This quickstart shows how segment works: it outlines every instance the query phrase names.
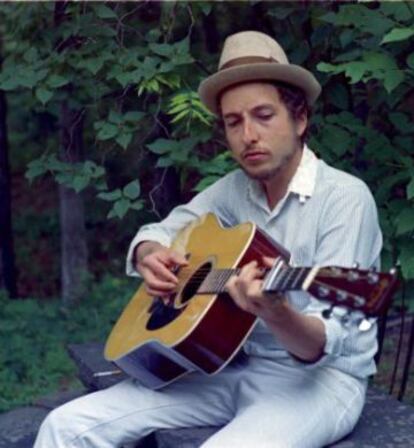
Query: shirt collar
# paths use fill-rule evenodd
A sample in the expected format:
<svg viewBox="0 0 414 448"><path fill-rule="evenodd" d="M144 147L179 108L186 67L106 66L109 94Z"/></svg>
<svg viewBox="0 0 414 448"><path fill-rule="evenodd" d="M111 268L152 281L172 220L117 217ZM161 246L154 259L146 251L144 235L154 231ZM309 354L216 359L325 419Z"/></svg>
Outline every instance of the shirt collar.
<svg viewBox="0 0 414 448"><path fill-rule="evenodd" d="M306 199L312 196L315 187L317 171L317 164L318 160L315 154L305 145L301 160L297 169L288 186L288 192L296 193L299 196L300 202L305 202Z"/></svg>
<svg viewBox="0 0 414 448"><path fill-rule="evenodd" d="M286 197L290 193L298 194L300 203L304 203L308 198L312 196L316 182L318 160L315 154L309 149L307 145L304 145L302 157L297 169L288 186ZM264 196L262 188L257 181L251 180L249 183L249 191L251 195L257 199Z"/></svg>

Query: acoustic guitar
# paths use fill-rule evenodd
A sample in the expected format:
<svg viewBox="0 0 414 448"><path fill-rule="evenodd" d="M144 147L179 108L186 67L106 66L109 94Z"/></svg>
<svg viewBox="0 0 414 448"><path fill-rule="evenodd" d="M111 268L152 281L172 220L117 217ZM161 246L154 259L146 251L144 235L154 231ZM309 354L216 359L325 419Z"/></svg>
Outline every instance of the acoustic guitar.
<svg viewBox="0 0 414 448"><path fill-rule="evenodd" d="M128 374L149 388L157 389L193 371L215 374L228 364L243 345L253 328L257 318L237 307L231 298L224 290L225 283L244 265L254 260L261 262L263 255L275 258L274 266L265 272L263 291L270 294L296 290L305 290L317 298L334 305L357 311L368 317L380 314L386 309L397 284L396 274L338 267L289 267L289 253L261 230L253 223L244 223L232 228L223 228L214 214L206 214L182 230L172 244L172 248L186 256L189 264L176 272L179 282L178 290L170 299L167 305L159 298L149 296L142 284L124 310L114 327L107 341L104 354L106 359L113 362Z"/></svg>

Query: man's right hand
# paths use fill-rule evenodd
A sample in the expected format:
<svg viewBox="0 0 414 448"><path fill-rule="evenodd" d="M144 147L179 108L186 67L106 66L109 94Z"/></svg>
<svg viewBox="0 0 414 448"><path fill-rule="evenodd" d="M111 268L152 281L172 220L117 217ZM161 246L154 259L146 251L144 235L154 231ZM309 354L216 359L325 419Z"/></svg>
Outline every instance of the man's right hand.
<svg viewBox="0 0 414 448"><path fill-rule="evenodd" d="M178 284L178 280L176 276L172 271L174 268L188 265L186 258L182 255L156 242L146 241L139 244L135 250L135 268L140 273L144 280L147 293L152 296L166 298L176 290Z"/></svg>

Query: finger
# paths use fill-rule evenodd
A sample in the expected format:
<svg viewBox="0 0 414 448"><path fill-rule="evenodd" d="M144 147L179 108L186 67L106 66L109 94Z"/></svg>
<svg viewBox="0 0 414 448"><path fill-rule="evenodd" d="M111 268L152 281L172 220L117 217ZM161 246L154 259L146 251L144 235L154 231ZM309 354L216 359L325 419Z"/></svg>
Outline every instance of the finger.
<svg viewBox="0 0 414 448"><path fill-rule="evenodd" d="M143 266L154 276L160 280L164 282L174 283L175 285L179 282L176 276L166 265L165 260L156 258L152 258L144 261Z"/></svg>
<svg viewBox="0 0 414 448"><path fill-rule="evenodd" d="M176 282L165 281L161 279L151 271L147 269L147 271L143 273L143 276L145 284L150 288L160 290L166 292L174 292L177 286Z"/></svg>
<svg viewBox="0 0 414 448"><path fill-rule="evenodd" d="M238 277L237 276L236 284L239 285L244 285L261 276L261 270L259 269L257 261L253 261L243 266Z"/></svg>
<svg viewBox="0 0 414 448"><path fill-rule="evenodd" d="M276 258L265 256L262 257L263 262L266 267L273 267L273 266L275 262Z"/></svg>
<svg viewBox="0 0 414 448"><path fill-rule="evenodd" d="M186 266L189 264L187 258L181 254L177 252L171 251L169 254L169 258L172 263L181 266Z"/></svg>
<svg viewBox="0 0 414 448"><path fill-rule="evenodd" d="M246 289L246 295L248 299L256 303L258 303L262 302L263 297L262 288L263 282L260 280L254 279L248 283Z"/></svg>
<svg viewBox="0 0 414 448"><path fill-rule="evenodd" d="M164 303L168 303L170 301L169 299L172 293L161 290L151 288L146 285L146 290L147 294L154 297L158 297L162 299Z"/></svg>
<svg viewBox="0 0 414 448"><path fill-rule="evenodd" d="M227 281L224 286L224 291L226 292L230 292L230 291L235 289L235 282L237 277L236 275L232 275Z"/></svg>

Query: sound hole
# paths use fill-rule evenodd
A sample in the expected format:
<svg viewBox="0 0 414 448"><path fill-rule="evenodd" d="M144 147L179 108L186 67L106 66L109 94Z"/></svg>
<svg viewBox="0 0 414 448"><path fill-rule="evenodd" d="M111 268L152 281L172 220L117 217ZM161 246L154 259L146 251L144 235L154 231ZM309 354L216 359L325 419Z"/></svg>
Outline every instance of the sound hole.
<svg viewBox="0 0 414 448"><path fill-rule="evenodd" d="M159 329L167 325L178 317L185 309L189 300L196 294L201 284L212 269L212 262L206 262L197 269L190 278L180 294L177 295L174 299L174 305L165 305L161 298L154 298L153 302L149 310L151 315L147 323L146 328L151 331Z"/></svg>
<svg viewBox="0 0 414 448"><path fill-rule="evenodd" d="M165 326L177 318L182 312L185 308L178 309L171 306L165 305L161 298L154 298L153 303L149 310L151 314L146 326L147 330L156 330Z"/></svg>
<svg viewBox="0 0 414 448"><path fill-rule="evenodd" d="M201 284L210 272L212 268L212 262L207 262L202 265L195 271L193 275L187 283L184 288L181 294L180 300L181 304L186 304L197 292Z"/></svg>

